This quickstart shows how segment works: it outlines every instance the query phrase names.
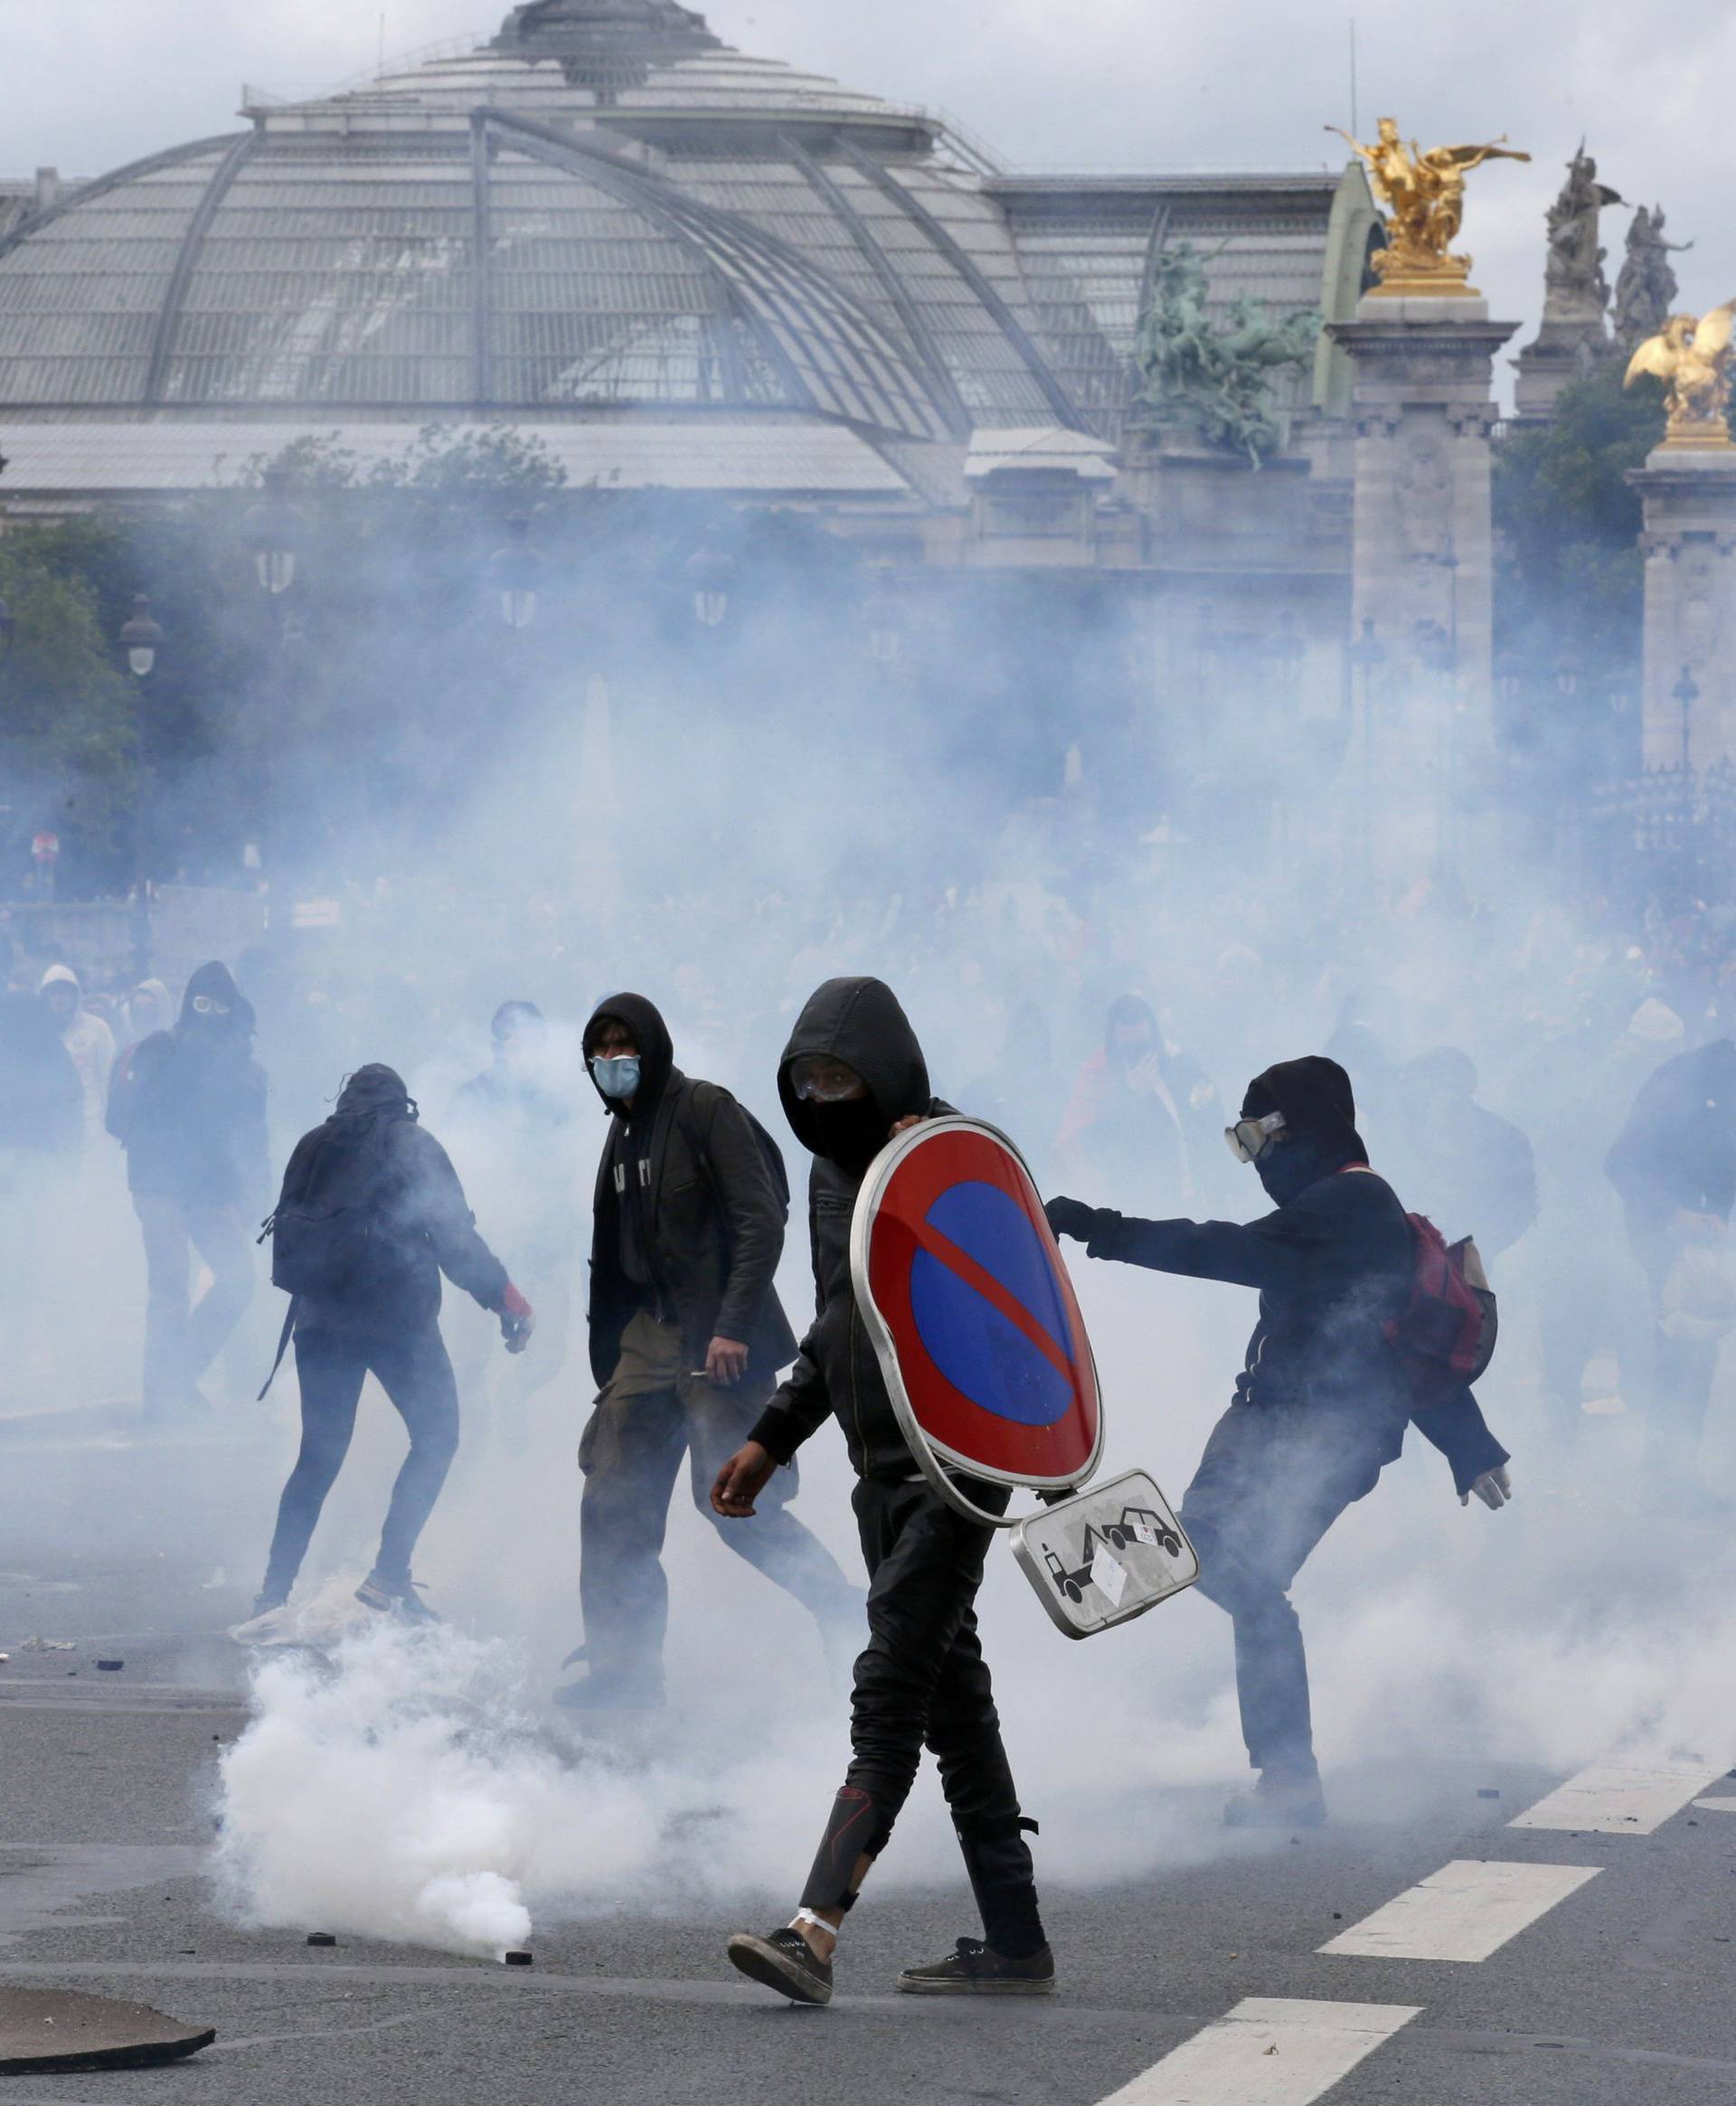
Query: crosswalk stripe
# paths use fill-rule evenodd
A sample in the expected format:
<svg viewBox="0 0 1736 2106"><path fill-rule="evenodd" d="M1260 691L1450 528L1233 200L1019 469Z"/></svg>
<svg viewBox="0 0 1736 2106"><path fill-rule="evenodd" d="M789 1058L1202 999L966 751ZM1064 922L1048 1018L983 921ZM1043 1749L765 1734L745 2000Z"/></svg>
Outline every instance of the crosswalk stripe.
<svg viewBox="0 0 1736 2106"><path fill-rule="evenodd" d="M1512 1827L1648 1836L1726 1774L1724 1769L1679 1762L1635 1767L1610 1764L1594 1765L1578 1773L1509 1824Z"/></svg>
<svg viewBox="0 0 1736 2106"><path fill-rule="evenodd" d="M1101 2102L1101 2106L1308 2106L1420 2013L1420 2007L1258 1997L1241 2002Z"/></svg>
<svg viewBox="0 0 1736 2106"><path fill-rule="evenodd" d="M1473 1962L1484 1960L1595 1876L1599 1868L1483 1861L1454 1861L1318 1949L1326 1955Z"/></svg>
<svg viewBox="0 0 1736 2106"><path fill-rule="evenodd" d="M1692 1802L1696 1808L1728 1813L1736 1813L1736 1797L1722 1796L1713 1796L1696 1799Z"/></svg>

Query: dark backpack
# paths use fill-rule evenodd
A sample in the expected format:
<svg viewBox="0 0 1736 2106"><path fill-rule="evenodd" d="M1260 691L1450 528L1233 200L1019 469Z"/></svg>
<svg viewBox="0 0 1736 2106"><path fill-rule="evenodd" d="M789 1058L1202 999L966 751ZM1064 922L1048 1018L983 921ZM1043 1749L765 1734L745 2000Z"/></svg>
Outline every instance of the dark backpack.
<svg viewBox="0 0 1736 2106"><path fill-rule="evenodd" d="M272 1240L271 1283L296 1298L360 1300L387 1289L403 1272L402 1237L393 1234L385 1217L389 1184L380 1143L380 1122L369 1118L327 1120L298 1174L288 1176L275 1213L264 1223L259 1241Z"/></svg>
<svg viewBox="0 0 1736 2106"><path fill-rule="evenodd" d="M785 1160L776 1140L749 1108L731 1095L728 1100L740 1110L749 1125L762 1155L769 1177L788 1215L790 1198L790 1187ZM677 1119L689 1147L716 1197L715 1180L708 1151L694 1126L685 1118L690 1100L684 1096L677 1108ZM719 1089L720 1097L730 1094Z"/></svg>
<svg viewBox="0 0 1736 2106"><path fill-rule="evenodd" d="M1416 1410L1436 1406L1479 1380L1492 1361L1498 1333L1498 1307L1473 1239L1467 1238L1449 1246L1429 1219L1415 1214L1406 1216L1411 1232L1414 1263L1410 1292L1403 1314L1384 1325L1385 1335L1395 1350L1410 1382Z"/></svg>

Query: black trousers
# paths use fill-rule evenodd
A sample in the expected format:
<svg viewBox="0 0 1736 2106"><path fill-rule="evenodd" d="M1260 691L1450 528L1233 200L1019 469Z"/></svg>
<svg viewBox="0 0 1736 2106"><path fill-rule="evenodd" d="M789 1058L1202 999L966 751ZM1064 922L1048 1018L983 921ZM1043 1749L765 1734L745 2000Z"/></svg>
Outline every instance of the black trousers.
<svg viewBox="0 0 1736 2106"><path fill-rule="evenodd" d="M297 1330L295 1346L301 1395L302 1439L299 1455L282 1495L265 1582L265 1593L287 1597L303 1562L323 1506L351 1444L363 1382L369 1371L374 1374L408 1429L411 1445L393 1488L374 1569L388 1582L407 1582L416 1544L439 1497L458 1445L458 1404L452 1366L436 1324L406 1334L369 1336L329 1330Z"/></svg>
<svg viewBox="0 0 1736 2106"><path fill-rule="evenodd" d="M991 1950L1011 1958L1032 1954L1045 1943L1025 1828L1003 1742L988 1669L981 1651L974 1607L994 1529L967 1520L923 1481L891 1486L860 1479L852 1497L871 1582L867 1603L870 1639L854 1669L851 1762L801 1900L812 1910L850 1906L856 1860L880 1853L912 1787L924 1745L934 1754ZM972 1484L971 1497L988 1510L1005 1507L1008 1489Z"/></svg>
<svg viewBox="0 0 1736 2106"><path fill-rule="evenodd" d="M1234 1403L1215 1427L1179 1514L1201 1559L1200 1591L1231 1615L1241 1721L1253 1768L1310 1775L1315 1771L1307 1668L1301 1629L1288 1591L1307 1557L1346 1507L1373 1489L1387 1455L1380 1440L1360 1427L1290 1412Z"/></svg>

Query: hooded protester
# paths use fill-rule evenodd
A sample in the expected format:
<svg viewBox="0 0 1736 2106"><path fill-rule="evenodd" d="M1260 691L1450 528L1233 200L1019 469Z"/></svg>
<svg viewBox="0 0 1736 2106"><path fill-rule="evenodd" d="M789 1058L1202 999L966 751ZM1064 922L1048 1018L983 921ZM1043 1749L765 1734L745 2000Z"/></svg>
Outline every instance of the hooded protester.
<svg viewBox="0 0 1736 2106"><path fill-rule="evenodd" d="M557 1693L557 1701L580 1709L660 1703L668 1593L660 1559L672 1490L684 1457L693 1499L730 1547L801 1602L816 1619L828 1655L856 1640L862 1601L827 1551L786 1508L797 1486L791 1469L750 1523L725 1527L709 1502L713 1481L759 1418L797 1344L773 1286L788 1212L781 1166L742 1107L720 1085L687 1077L674 1063L671 1038L660 1012L645 996L623 992L600 1004L583 1034L587 1065L610 1122L596 1179L590 1320L592 1370L600 1391L581 1441L580 1587L588 1675Z"/></svg>
<svg viewBox="0 0 1736 2106"><path fill-rule="evenodd" d="M1258 1289L1260 1310L1231 1404L1212 1432L1180 1514L1202 1561L1201 1591L1231 1614L1242 1729L1258 1786L1225 1809L1230 1826L1319 1824L1326 1813L1313 1748L1306 1653L1288 1590L1303 1563L1341 1513L1373 1490L1412 1420L1448 1459L1463 1505L1473 1491L1493 1508L1510 1497L1506 1453L1491 1436L1468 1387L1419 1413L1410 1377L1385 1330L1405 1312L1416 1270L1411 1230L1397 1195L1368 1166L1349 1078L1335 1061L1316 1056L1274 1065L1250 1085L1230 1141L1240 1160L1252 1163L1275 1211L1250 1223L1136 1219L1058 1197L1046 1209L1054 1232L1085 1242L1090 1256Z"/></svg>
<svg viewBox="0 0 1736 2106"><path fill-rule="evenodd" d="M1726 1307L1736 1283L1729 1246L1729 1226L1736 1198L1736 1043L1724 1038L1667 1060L1644 1084L1606 1161L1607 1174L1623 1204L1628 1240L1650 1290L1655 1330L1653 1396L1647 1431L1647 1460L1668 1495L1677 1498L1691 1487L1723 1336L1736 1325L1736 1304Z"/></svg>
<svg viewBox="0 0 1736 2106"><path fill-rule="evenodd" d="M852 1500L870 1579L867 1647L855 1663L851 1758L793 1923L765 1935L732 1936L728 1954L738 1969L798 2003L826 2004L832 1995L832 1957L842 1924L911 1789L925 1743L935 1756L984 1926L985 1941L963 1938L945 1960L903 1972L897 1987L911 1993L1042 1994L1052 1989L1055 1969L1041 1921L1027 1831L1004 1746L974 1607L994 1529L969 1520L929 1485L903 1437L854 1292L850 1251L854 1202L870 1166L894 1133L951 1109L932 1096L922 1052L895 995L877 978L836 978L821 985L801 1012L778 1068L779 1096L793 1130L813 1156L808 1213L817 1310L794 1367L713 1488L713 1506L723 1516L750 1516L776 1471L828 1417L837 1414L858 1480ZM994 1512L1005 1508L1010 1488L967 1480L969 1498Z"/></svg>
<svg viewBox="0 0 1736 2106"><path fill-rule="evenodd" d="M1109 1007L1103 1043L1080 1068L1055 1145L1060 1174L1109 1197L1156 1193L1178 1207L1196 1204L1202 1187L1214 1176L1222 1128L1217 1091L1202 1070L1165 1039L1155 1012L1145 999L1127 994Z"/></svg>
<svg viewBox="0 0 1736 2106"><path fill-rule="evenodd" d="M302 1440L297 1459L282 1494L264 1582L253 1606L256 1622L288 1603L323 1506L351 1444L363 1378L373 1372L404 1422L411 1446L395 1482L375 1563L355 1595L365 1606L411 1621L434 1620L417 1595L410 1559L458 1450L459 1418L456 1383L439 1326L442 1274L499 1318L508 1351L521 1351L533 1329L533 1312L476 1230L458 1177L440 1143L422 1128L401 1079L390 1067L371 1063L347 1077L331 1118L301 1138L291 1156L273 1216L274 1280L292 1291L284 1340L293 1336L301 1396ZM264 1635L243 1624L237 1638Z"/></svg>
<svg viewBox="0 0 1736 2106"><path fill-rule="evenodd" d="M245 1223L258 1215L269 1190L265 1075L251 1053L255 1015L224 965L215 961L198 968L188 983L176 1024L141 1041L116 1064L109 1089L107 1126L126 1149L129 1186L144 1240L148 1280L142 1403L146 1420L162 1420L210 1408L197 1385L249 1306L253 1289L251 1240ZM196 1250L212 1273L211 1286L189 1311L191 1252Z"/></svg>
<svg viewBox="0 0 1736 2106"><path fill-rule="evenodd" d="M58 963L46 970L39 986L39 996L54 1019L64 1045L78 1072L82 1098L83 1133L89 1143L103 1132L109 1084L116 1056L115 1038L108 1024L85 1007L81 982L71 968Z"/></svg>
<svg viewBox="0 0 1736 2106"><path fill-rule="evenodd" d="M137 985L126 997L123 1013L127 1041L129 1045L137 1044L155 1032L169 1027L174 1016L174 1006L167 987L159 978L146 978Z"/></svg>

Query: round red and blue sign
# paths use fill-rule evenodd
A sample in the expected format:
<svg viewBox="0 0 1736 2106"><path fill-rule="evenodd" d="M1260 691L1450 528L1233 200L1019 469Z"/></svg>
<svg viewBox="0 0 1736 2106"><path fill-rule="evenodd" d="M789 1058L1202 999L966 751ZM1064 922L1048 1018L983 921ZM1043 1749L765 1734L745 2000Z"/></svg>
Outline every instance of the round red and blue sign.
<svg viewBox="0 0 1736 2106"><path fill-rule="evenodd" d="M924 1121L888 1147L862 1186L854 1222L853 1262L855 1290L907 1440L929 1476L955 1468L992 1482L1049 1489L1076 1487L1089 1478L1101 1449L1102 1416L1093 1356L1074 1293L1031 1176L1012 1143L990 1127L957 1116Z"/></svg>

